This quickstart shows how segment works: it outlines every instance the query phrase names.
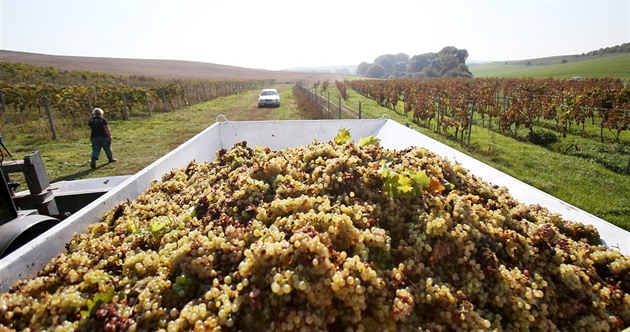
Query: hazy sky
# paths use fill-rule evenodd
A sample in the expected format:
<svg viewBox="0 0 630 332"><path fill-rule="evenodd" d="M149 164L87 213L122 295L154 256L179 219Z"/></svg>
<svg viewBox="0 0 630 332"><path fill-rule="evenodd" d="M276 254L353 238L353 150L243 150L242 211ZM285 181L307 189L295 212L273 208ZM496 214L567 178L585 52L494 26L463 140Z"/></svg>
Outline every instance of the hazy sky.
<svg viewBox="0 0 630 332"><path fill-rule="evenodd" d="M283 1L223 0L219 1L167 0L88 0L84 1L36 0L0 0L0 49L7 50L62 55L132 58L190 60L253 68L284 69L301 66L357 65L364 61L371 62L378 56L384 54L406 53L411 56L441 50L445 45L469 50L469 60L511 60L581 53L630 41L630 0L555 1L551 0L512 1L384 0L379 1L329 0L306 1L292 0Z"/></svg>

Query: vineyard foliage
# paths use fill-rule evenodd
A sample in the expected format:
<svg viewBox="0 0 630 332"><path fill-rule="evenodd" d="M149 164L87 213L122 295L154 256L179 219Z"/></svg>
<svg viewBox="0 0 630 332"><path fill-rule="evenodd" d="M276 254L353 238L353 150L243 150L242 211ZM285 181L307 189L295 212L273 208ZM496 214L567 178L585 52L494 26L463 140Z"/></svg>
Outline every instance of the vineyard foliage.
<svg viewBox="0 0 630 332"><path fill-rule="evenodd" d="M534 125L543 121L550 123L550 127L562 135L566 134L573 126L580 126L583 136L586 123L599 125L601 141L604 141L604 129L611 131L618 143L622 131L628 131L630 127L630 87L621 80L611 79L593 79L576 81L552 79L511 79L493 78L481 79L459 78L433 78L431 79L414 79L365 80L347 81L349 86L362 95L375 100L381 105L395 110L399 101L403 101L405 114L411 113L417 122L423 121L428 124L436 118L438 131L464 138L464 133L468 132L473 120L480 118L482 126L492 127L493 122L500 133L516 136L519 128L526 128L533 134Z"/></svg>
<svg viewBox="0 0 630 332"><path fill-rule="evenodd" d="M41 67L18 63L0 62L0 95L2 110L0 131L7 132L6 128L25 127L30 123L48 122L54 134L78 126L84 126L93 108L98 107L105 110L109 118L127 120L133 117L151 116L152 112L172 111L180 107L259 87L267 82L255 80L206 81L163 80L141 76L125 76L83 71L61 71L51 67Z"/></svg>

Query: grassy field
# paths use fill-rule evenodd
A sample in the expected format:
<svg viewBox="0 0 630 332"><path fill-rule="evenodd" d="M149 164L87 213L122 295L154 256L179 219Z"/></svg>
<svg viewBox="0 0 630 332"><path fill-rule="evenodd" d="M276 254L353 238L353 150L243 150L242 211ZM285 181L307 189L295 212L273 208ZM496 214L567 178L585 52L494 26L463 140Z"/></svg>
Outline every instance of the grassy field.
<svg viewBox="0 0 630 332"><path fill-rule="evenodd" d="M276 85L282 95L282 107L258 109L256 103L257 90L220 98L172 112L154 114L153 117L128 121L111 121L114 138L113 147L119 162L109 164L101 162L95 171L89 168L90 148L87 125L82 133L74 133L71 137L86 137L82 139L64 139L54 142L38 143L30 139L28 135L17 135L4 142L17 159L34 150L40 150L51 182L75 179L134 174L204 129L213 124L220 113L230 121L284 119L303 119L309 117L298 110L292 91L292 84ZM378 118L386 114L394 120L472 156L506 173L584 210L596 215L625 229L630 230L630 176L618 174L591 160L573 155L557 153L549 149L499 134L482 127L474 127L470 146L464 146L454 140L435 134L433 130L419 126L402 114L403 105L398 105L397 112L378 106L376 102L363 97L349 89L349 99L343 103L357 110L361 101L364 118ZM332 81L329 88L332 102L337 103L337 92Z"/></svg>
<svg viewBox="0 0 630 332"><path fill-rule="evenodd" d="M91 150L88 127L77 129L77 132L63 133L58 141L43 142L31 139L32 135L27 133L19 134L14 133L9 137L5 137L5 144L17 160L38 149L41 153L51 182L116 175L130 175L139 171L214 123L218 115L223 114L229 121L284 119L299 119L301 115L293 100L290 84L280 84L276 86L282 95L282 105L278 108L257 108L257 90L220 98L204 103L190 106L173 112L163 113L155 113L152 117L139 119L110 121L113 135L112 149L118 162L109 164L103 161L107 159L102 153L96 170L90 170L89 163Z"/></svg>
<svg viewBox="0 0 630 332"><path fill-rule="evenodd" d="M572 56L535 59L525 61L501 62L496 62L471 66L469 69L474 77L511 77L516 78L520 77L541 78L569 78L577 76L581 76L587 78L596 78L609 77L626 79L630 79L630 54L615 55L588 57L581 58ZM532 65L526 65L529 61ZM568 62L562 63L563 59Z"/></svg>

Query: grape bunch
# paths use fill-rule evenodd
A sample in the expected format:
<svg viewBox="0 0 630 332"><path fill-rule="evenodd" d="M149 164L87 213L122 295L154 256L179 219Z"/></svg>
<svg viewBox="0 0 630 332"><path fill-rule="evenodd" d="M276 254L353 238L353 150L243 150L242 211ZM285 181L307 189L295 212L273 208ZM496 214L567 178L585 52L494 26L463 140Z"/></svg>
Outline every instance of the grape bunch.
<svg viewBox="0 0 630 332"><path fill-rule="evenodd" d="M0 330L207 331L440 331L466 330L619 331L630 324L630 258L602 245L595 227L565 220L538 205L522 205L509 194L507 188L494 186L472 175L459 164L452 163L423 148L392 150L381 147L376 140L337 140L272 151L268 148L250 147L244 142L217 152L214 162L191 162L184 168L173 169L134 200L124 201L90 225L87 232L74 235L65 252L52 259L37 276L17 282L8 293L0 294Z"/></svg>

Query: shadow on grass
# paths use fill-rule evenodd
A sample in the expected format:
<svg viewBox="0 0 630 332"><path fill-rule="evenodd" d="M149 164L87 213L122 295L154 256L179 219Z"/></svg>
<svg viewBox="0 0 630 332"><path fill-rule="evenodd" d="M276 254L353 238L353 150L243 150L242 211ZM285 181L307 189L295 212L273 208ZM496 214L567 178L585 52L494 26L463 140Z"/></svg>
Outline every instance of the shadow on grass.
<svg viewBox="0 0 630 332"><path fill-rule="evenodd" d="M86 169L81 171L58 178L52 180L51 183L59 182L64 181L70 181L87 177L89 175L97 170L106 166L110 164L108 163L103 163L105 164L97 165L96 169L91 169L88 164Z"/></svg>

